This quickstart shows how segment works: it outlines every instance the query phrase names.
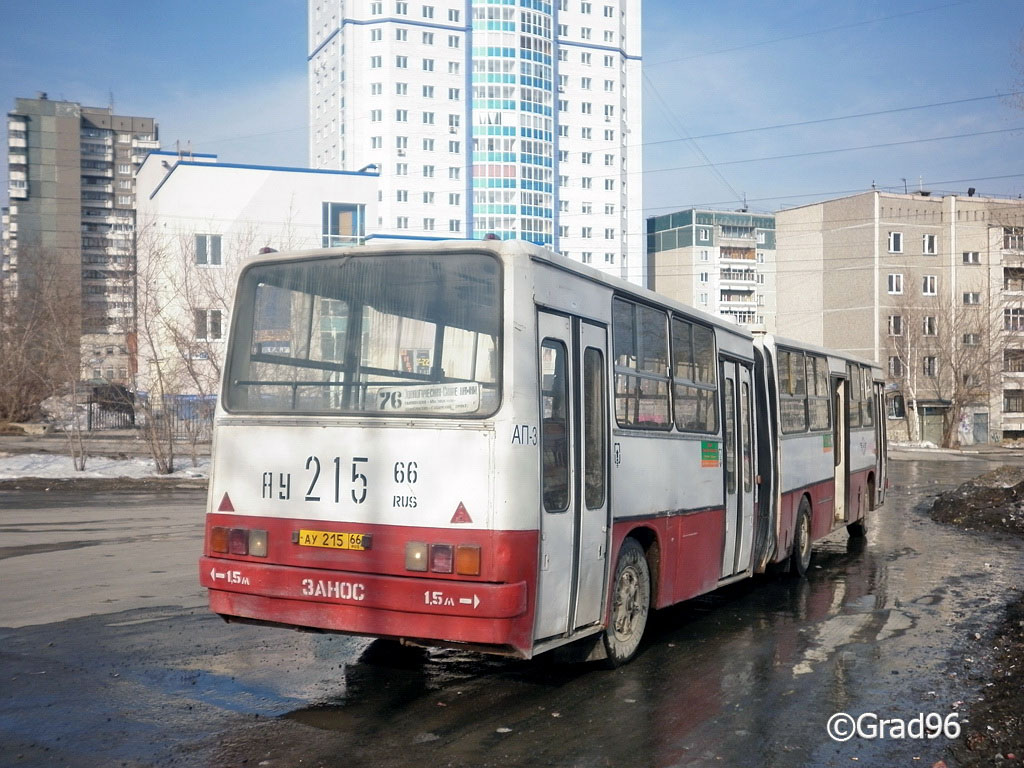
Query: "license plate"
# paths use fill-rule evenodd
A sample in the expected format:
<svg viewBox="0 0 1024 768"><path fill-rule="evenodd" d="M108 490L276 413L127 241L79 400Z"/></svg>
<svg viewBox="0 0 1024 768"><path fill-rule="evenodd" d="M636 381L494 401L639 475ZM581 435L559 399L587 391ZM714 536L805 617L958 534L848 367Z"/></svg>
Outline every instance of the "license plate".
<svg viewBox="0 0 1024 768"><path fill-rule="evenodd" d="M371 548L372 538L370 534L321 531L316 530L300 529L297 535L297 542L300 546L317 547L334 549L363 551Z"/></svg>

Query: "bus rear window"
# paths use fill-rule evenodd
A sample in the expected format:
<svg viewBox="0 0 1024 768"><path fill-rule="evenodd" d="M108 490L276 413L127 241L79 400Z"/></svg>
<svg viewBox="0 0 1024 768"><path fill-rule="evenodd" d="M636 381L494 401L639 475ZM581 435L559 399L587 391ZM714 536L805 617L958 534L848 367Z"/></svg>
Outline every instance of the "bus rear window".
<svg viewBox="0 0 1024 768"><path fill-rule="evenodd" d="M500 293L499 262L486 254L403 254L399 255L354 255L258 265L245 272L236 303L225 391L226 408L231 412L462 416L483 417L495 412L500 400Z"/></svg>

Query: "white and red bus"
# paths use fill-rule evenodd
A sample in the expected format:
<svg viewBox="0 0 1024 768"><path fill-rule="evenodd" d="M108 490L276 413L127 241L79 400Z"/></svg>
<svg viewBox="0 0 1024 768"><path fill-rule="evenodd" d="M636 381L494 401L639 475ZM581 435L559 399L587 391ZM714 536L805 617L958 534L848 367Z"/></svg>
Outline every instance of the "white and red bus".
<svg viewBox="0 0 1024 768"><path fill-rule="evenodd" d="M882 501L885 473L881 372L870 364L803 344L752 334L722 320L520 241L418 243L258 256L240 273L216 418L205 547L199 570L212 610L229 620L374 636L528 657L578 641L591 657L621 663L636 653L649 613L787 561L800 574L808 567L812 542L842 526L863 536L867 513Z"/></svg>

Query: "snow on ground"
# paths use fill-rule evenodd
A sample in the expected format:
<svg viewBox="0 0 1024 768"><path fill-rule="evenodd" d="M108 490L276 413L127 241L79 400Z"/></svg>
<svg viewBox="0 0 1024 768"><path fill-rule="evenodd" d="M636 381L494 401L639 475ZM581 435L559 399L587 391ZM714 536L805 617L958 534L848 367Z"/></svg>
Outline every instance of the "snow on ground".
<svg viewBox="0 0 1024 768"><path fill-rule="evenodd" d="M88 457L85 470L81 472L75 471L71 457L53 454L15 454L0 452L0 480L27 477L56 478L120 478L169 477L165 475L156 475L152 458L137 457L121 459L93 456ZM197 466L193 468L191 458L178 456L175 461L177 471L170 477L185 477L200 478L207 477L209 472L209 458L200 458Z"/></svg>

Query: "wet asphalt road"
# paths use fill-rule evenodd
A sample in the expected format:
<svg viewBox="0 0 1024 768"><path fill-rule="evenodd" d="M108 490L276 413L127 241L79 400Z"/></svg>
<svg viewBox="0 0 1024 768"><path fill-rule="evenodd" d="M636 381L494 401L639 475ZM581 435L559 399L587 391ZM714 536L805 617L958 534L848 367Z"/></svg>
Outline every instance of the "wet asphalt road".
<svg viewBox="0 0 1024 768"><path fill-rule="evenodd" d="M994 465L976 459L893 461L890 499L874 519L865 548L851 550L843 533L819 543L809 578L761 577L655 615L640 657L620 670L495 659L449 651L391 653L390 647L367 640L225 624L207 612L196 574L204 498L198 491L153 495L107 493L55 503L51 493L0 492L0 765L394 766L477 765L626 766L720 765L852 766L931 765L944 755L946 740L829 740L824 724L836 712L910 718L920 713L954 713L975 695L994 621L1024 576L1024 556L1018 543L943 527L929 521L920 502Z"/></svg>

